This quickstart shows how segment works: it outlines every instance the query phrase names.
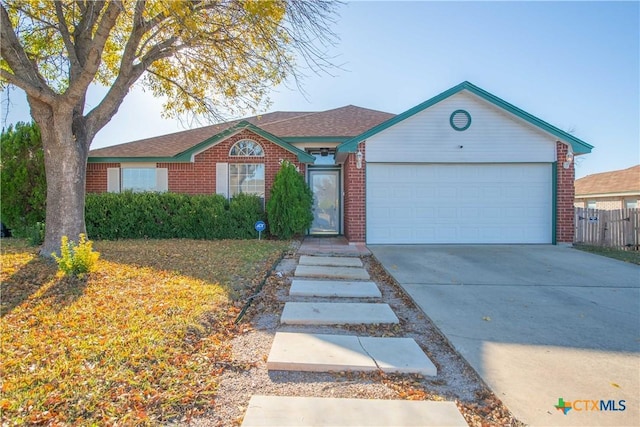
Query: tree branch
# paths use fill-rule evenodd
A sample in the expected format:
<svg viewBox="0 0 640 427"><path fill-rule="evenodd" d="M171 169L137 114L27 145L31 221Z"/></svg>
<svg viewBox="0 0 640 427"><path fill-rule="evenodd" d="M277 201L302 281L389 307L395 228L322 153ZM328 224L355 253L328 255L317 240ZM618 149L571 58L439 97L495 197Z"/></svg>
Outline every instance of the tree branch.
<svg viewBox="0 0 640 427"><path fill-rule="evenodd" d="M82 67L81 71L75 79L71 79L68 89L65 91L64 96L68 103L75 104L85 96L88 87L95 77L100 65L102 52L112 30L119 16L123 9L122 3L118 0L110 3L97 25L94 36L86 51L86 59L81 51L79 58ZM85 36L85 32L91 35L93 27L81 29L84 34L80 34L77 39L81 39ZM89 14L99 14L99 11L94 11L92 2L92 10Z"/></svg>
<svg viewBox="0 0 640 427"><path fill-rule="evenodd" d="M47 85L45 80L38 71L37 67L28 57L19 41L17 36L11 24L6 10L4 5L0 5L0 36L3 40L0 44L0 55L7 62L13 73L4 70L0 70L0 75L10 83L24 90L29 95L41 101L50 105L54 103L56 95Z"/></svg>
<svg viewBox="0 0 640 427"><path fill-rule="evenodd" d="M86 115L86 129L88 137L86 141L91 142L96 133L110 121L113 116L117 113L118 109L131 87L140 77L146 71L142 63L131 67L129 73L120 73L101 102Z"/></svg>
<svg viewBox="0 0 640 427"><path fill-rule="evenodd" d="M71 35L64 16L64 12L62 8L62 3L56 0L55 4L56 16L58 20L58 29L61 35L66 49L68 54L68 58L70 63L70 67L72 71L80 67L79 61L75 51L73 42L71 39Z"/></svg>

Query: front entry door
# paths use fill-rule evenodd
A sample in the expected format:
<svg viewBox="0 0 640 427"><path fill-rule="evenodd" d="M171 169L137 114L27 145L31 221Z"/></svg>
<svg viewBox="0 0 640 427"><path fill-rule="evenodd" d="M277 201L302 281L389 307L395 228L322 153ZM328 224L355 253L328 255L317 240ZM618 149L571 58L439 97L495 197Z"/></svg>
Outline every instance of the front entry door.
<svg viewBox="0 0 640 427"><path fill-rule="evenodd" d="M314 215L314 219L310 230L310 234L320 235L318 234L335 235L340 234L340 170L309 170L309 176L310 186L314 196L314 203L313 207Z"/></svg>

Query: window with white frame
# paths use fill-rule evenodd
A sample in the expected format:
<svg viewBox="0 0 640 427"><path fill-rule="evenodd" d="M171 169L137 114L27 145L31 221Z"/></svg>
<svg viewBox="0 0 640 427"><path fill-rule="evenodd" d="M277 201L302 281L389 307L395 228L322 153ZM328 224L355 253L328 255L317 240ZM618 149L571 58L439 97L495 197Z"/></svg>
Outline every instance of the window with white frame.
<svg viewBox="0 0 640 427"><path fill-rule="evenodd" d="M629 209L634 209L638 208L638 200L636 199L625 199L624 202L624 208Z"/></svg>
<svg viewBox="0 0 640 427"><path fill-rule="evenodd" d="M587 202L587 209L596 209L597 207L597 201L595 200L590 200L588 201Z"/></svg>
<svg viewBox="0 0 640 427"><path fill-rule="evenodd" d="M229 197L231 198L235 195L240 193L253 194L263 198L265 197L265 168L264 164L237 164L233 163L229 165Z"/></svg>
<svg viewBox="0 0 640 427"><path fill-rule="evenodd" d="M125 191L129 190L134 192L155 191L157 190L156 185L156 168L121 168L121 190Z"/></svg>
<svg viewBox="0 0 640 427"><path fill-rule="evenodd" d="M153 163L140 163L131 165L123 164L121 168L107 168L107 191L118 193L124 191L142 192L147 191L154 191L161 192L168 191L168 168L159 168Z"/></svg>
<svg viewBox="0 0 640 427"><path fill-rule="evenodd" d="M242 139L236 143L231 147L229 155L231 156L254 157L264 157L264 152L262 146L256 142L252 140L248 139Z"/></svg>
<svg viewBox="0 0 640 427"><path fill-rule="evenodd" d="M231 198L238 193L254 194L264 199L265 193L265 165L262 163L228 163L228 189L227 196ZM229 154L230 157L264 157L264 151L261 145L255 141L250 139L242 139L234 144L231 148Z"/></svg>

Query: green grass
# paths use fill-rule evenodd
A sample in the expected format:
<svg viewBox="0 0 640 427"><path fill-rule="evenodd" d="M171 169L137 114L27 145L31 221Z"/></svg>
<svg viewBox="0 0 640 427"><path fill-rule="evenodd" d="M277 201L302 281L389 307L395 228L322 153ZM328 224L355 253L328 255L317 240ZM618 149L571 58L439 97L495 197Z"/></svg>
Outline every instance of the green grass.
<svg viewBox="0 0 640 427"><path fill-rule="evenodd" d="M575 248L583 251L592 253L639 265L640 265L640 251L635 251L604 247L599 246L583 245L574 245Z"/></svg>
<svg viewBox="0 0 640 427"><path fill-rule="evenodd" d="M290 246L288 242L262 241L203 241L181 240L96 242L94 246L101 254L96 271L82 278L64 277L53 262L42 259L20 239L2 239L2 250L0 326L2 337L0 376L0 424L154 425L197 412L210 405L215 396L218 377L231 362L230 340L242 327L233 324L244 296L257 285L280 256Z"/></svg>

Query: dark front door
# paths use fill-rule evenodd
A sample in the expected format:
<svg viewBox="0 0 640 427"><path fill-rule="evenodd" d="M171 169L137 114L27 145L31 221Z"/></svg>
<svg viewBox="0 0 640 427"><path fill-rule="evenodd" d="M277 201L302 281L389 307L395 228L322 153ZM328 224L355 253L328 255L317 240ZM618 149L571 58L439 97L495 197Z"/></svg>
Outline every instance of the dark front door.
<svg viewBox="0 0 640 427"><path fill-rule="evenodd" d="M314 195L314 219L310 230L310 234L319 235L336 235L340 233L340 170L309 170L309 180L310 186Z"/></svg>

